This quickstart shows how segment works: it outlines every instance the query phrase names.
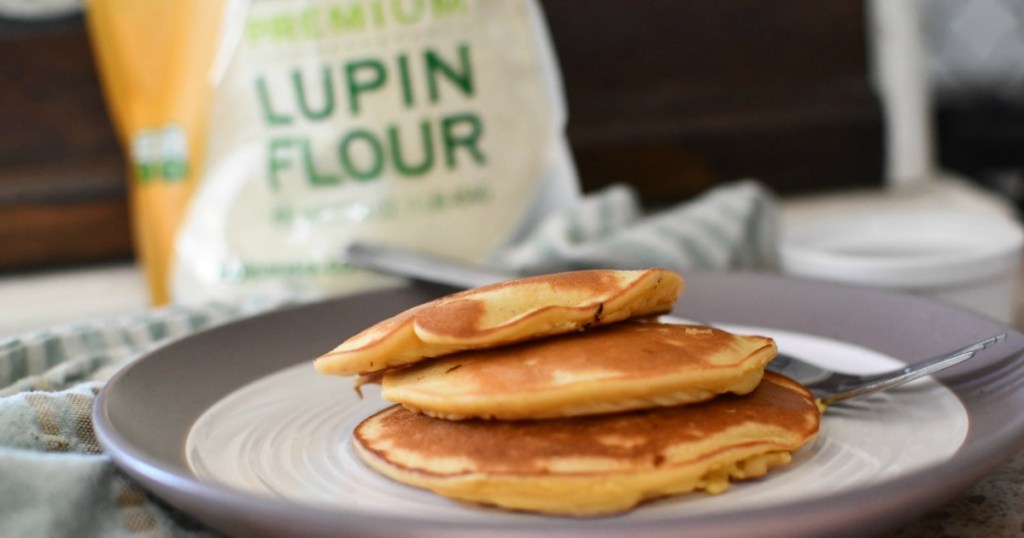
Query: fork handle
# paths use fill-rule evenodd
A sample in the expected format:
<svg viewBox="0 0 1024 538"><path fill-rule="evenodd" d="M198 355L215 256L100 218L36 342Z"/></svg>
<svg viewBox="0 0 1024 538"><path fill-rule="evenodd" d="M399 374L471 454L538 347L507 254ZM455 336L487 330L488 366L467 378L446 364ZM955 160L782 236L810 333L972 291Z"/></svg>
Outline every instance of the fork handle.
<svg viewBox="0 0 1024 538"><path fill-rule="evenodd" d="M823 403L828 404L866 393L881 390L906 383L956 365L969 359L979 352L1002 340L1007 336L1003 333L986 339L951 353L930 359L902 368L882 373L863 376L859 376L841 384L836 390L837 394L821 398Z"/></svg>
<svg viewBox="0 0 1024 538"><path fill-rule="evenodd" d="M342 255L342 261L359 268L375 270L385 273L461 288L473 288L514 278L518 275L505 274L447 258L378 243L371 243L355 241L346 248Z"/></svg>

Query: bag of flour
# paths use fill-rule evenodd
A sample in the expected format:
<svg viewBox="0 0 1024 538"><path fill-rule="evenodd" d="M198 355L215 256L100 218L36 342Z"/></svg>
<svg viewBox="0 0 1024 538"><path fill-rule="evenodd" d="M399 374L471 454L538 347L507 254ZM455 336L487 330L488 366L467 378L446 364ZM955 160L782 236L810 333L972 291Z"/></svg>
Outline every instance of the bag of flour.
<svg viewBox="0 0 1024 538"><path fill-rule="evenodd" d="M167 117L158 124L123 127L130 148L151 137L131 158L178 162L181 170L194 174L194 185L183 208L167 261L171 294L176 301L228 299L247 293L322 295L368 289L393 283L391 279L350 268L338 259L345 246L354 239L389 243L477 263L526 231L540 216L576 202L579 190L564 134L566 114L553 51L538 5L530 0L253 0L247 3L227 3L205 79L193 80L191 90L209 90L203 132L193 135ZM168 178L135 178L135 182L166 183ZM202 1L163 0L180 7ZM134 208L144 220L152 206Z"/></svg>

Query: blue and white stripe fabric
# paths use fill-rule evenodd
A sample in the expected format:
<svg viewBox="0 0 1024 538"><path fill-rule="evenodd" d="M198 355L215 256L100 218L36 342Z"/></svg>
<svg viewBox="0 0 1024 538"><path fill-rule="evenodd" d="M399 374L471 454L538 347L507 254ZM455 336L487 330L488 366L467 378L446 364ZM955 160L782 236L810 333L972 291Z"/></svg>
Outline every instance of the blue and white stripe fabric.
<svg viewBox="0 0 1024 538"><path fill-rule="evenodd" d="M588 197L571 210L551 216L523 241L504 250L490 260L489 264L508 273L535 274L575 269L596 268L633 269L651 267L663 267L683 273L693 270L771 270L777 266L778 206L773 195L756 181L745 180L716 188L690 201L650 214L644 213L634 190L623 184L613 186Z"/></svg>

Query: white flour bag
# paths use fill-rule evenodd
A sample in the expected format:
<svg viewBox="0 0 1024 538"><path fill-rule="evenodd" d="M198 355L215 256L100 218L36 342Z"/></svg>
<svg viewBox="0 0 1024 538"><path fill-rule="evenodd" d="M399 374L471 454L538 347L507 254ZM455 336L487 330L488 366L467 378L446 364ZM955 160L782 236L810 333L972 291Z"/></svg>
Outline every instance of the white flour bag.
<svg viewBox="0 0 1024 538"><path fill-rule="evenodd" d="M580 193L564 134L566 113L554 55L538 4L528 0L255 0L226 21L222 48L214 65L215 78L199 178L177 234L171 272L172 296L179 301L226 299L251 293L317 296L370 289L396 281L349 267L338 261L343 248L354 239L384 242L477 263L525 231L543 215L576 202Z"/></svg>

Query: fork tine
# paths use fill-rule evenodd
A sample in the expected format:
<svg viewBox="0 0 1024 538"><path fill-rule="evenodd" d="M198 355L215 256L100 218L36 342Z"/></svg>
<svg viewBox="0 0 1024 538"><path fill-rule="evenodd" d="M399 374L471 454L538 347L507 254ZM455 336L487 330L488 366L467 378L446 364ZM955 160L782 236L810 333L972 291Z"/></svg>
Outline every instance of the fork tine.
<svg viewBox="0 0 1024 538"><path fill-rule="evenodd" d="M898 369L873 375L861 376L837 386L827 394L818 394L818 399L826 405L871 392L882 390L904 384L924 376L933 374L966 361L979 352L1004 339L1007 335L999 334L976 343L951 353L920 362Z"/></svg>

